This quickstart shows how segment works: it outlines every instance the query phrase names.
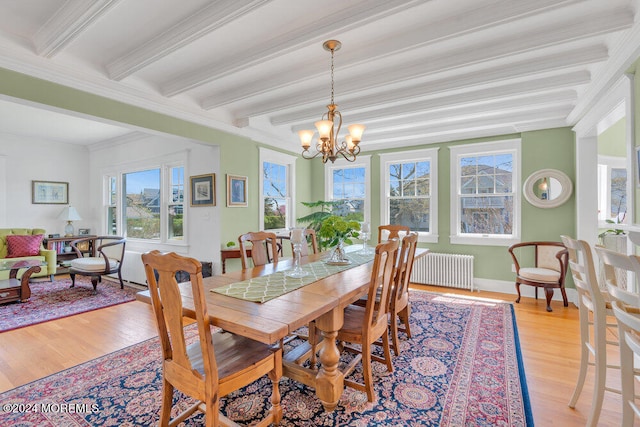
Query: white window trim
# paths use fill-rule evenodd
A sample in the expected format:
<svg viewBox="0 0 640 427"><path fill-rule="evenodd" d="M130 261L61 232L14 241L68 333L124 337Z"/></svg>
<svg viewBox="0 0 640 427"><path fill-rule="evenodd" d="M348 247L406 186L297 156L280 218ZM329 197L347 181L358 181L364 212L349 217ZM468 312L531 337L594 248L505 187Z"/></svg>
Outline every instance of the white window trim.
<svg viewBox="0 0 640 427"><path fill-rule="evenodd" d="M272 150L260 147L259 152L259 229L264 230L264 205L263 186L264 182L263 173L264 163L267 162L288 166L288 170L287 183L288 187L287 192L287 216L285 229L280 230L276 229L269 230L273 232L284 231L295 226L296 220L295 208L296 202L295 198L296 190L295 184L296 170L295 168L297 157Z"/></svg>
<svg viewBox="0 0 640 427"><path fill-rule="evenodd" d="M471 144L450 146L450 169L451 173L450 198L451 231L450 244L480 245L493 246L509 246L520 241L521 235L521 139L511 139L509 140ZM514 156L513 189L514 216L513 234L509 237L502 237L479 234L460 234L460 210L458 209L460 177L459 157L474 154L490 154L503 152L512 152Z"/></svg>
<svg viewBox="0 0 640 427"><path fill-rule="evenodd" d="M106 176L116 176L117 194L117 207L116 211L117 219L117 233L121 236L125 234L122 225L123 214L122 197L123 187L122 174L153 169L161 169L161 199L166 199L165 181L163 177L167 172L167 167L184 166L185 191L183 235L183 240L167 239L166 219L161 218L161 232L161 240L128 238L127 249L148 250L149 245L154 245L154 249L168 251L175 247L188 247L188 237L189 211L187 202L190 189L188 179L188 150L184 150L139 161L123 163L106 168L101 171L103 186L103 206L101 210L100 219L102 234L106 234L106 205L108 193ZM167 207L166 200L161 200L161 206Z"/></svg>
<svg viewBox="0 0 640 427"><path fill-rule="evenodd" d="M380 175L381 179L380 192L380 212L381 224L389 224L389 205L390 183L388 177L390 164L405 161L420 161L429 160L430 164L430 221L429 228L430 232L418 232L419 242L437 243L439 238L438 231L438 154L439 148L433 148L429 149L415 150L392 153L380 154Z"/></svg>
<svg viewBox="0 0 640 427"><path fill-rule="evenodd" d="M325 201L333 200L333 184L332 177L334 169L344 169L365 167L365 189L364 212L364 222L371 222L370 208L371 190L370 174L371 155L360 155L352 162L346 163L338 161L338 163L325 163Z"/></svg>

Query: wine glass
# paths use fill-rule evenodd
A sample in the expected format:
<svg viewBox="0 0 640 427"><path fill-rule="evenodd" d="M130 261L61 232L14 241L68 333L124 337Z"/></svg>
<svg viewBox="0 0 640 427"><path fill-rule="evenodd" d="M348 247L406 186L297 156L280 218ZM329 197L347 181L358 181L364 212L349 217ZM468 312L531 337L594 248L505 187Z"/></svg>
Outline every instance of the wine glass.
<svg viewBox="0 0 640 427"><path fill-rule="evenodd" d="M294 258L294 268L285 272L285 276L289 277L300 278L309 275L309 272L305 271L301 268L300 262L302 245L306 243L306 239L304 233L304 229L300 228L291 229L290 239L293 246Z"/></svg>
<svg viewBox="0 0 640 427"><path fill-rule="evenodd" d="M358 252L361 254L367 255L372 253L371 249L367 246L367 241L369 240L370 236L370 226L369 222L362 222L361 225L361 237L363 241L363 248Z"/></svg>

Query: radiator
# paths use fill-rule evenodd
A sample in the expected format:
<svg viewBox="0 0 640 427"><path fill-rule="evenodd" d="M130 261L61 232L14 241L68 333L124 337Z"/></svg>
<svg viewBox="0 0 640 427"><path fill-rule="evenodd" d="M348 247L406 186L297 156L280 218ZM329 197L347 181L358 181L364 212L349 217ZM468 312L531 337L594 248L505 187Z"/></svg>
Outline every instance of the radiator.
<svg viewBox="0 0 640 427"><path fill-rule="evenodd" d="M143 265L140 252L126 251L123 262L121 271L123 279L130 282L146 285L146 276Z"/></svg>
<svg viewBox="0 0 640 427"><path fill-rule="evenodd" d="M428 254L415 260L411 277L411 282L423 284L452 287L473 290L473 263L474 257L471 255L432 253Z"/></svg>

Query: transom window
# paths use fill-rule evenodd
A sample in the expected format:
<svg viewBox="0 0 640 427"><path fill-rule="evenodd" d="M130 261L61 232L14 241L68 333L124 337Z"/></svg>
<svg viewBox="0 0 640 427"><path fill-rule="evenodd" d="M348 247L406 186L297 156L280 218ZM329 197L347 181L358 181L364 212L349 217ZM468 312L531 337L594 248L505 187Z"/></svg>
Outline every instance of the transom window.
<svg viewBox="0 0 640 427"><path fill-rule="evenodd" d="M381 224L403 225L407 226L413 231L418 232L420 241L431 242L437 242L437 155L438 149L429 149L386 154L381 154L381 176L383 180L381 187L381 220Z"/></svg>
<svg viewBox="0 0 640 427"><path fill-rule="evenodd" d="M499 245L508 245L519 239L519 208L520 192L519 187L520 139L499 142L450 147L451 153L451 169L456 173L452 180L452 220L452 243Z"/></svg>

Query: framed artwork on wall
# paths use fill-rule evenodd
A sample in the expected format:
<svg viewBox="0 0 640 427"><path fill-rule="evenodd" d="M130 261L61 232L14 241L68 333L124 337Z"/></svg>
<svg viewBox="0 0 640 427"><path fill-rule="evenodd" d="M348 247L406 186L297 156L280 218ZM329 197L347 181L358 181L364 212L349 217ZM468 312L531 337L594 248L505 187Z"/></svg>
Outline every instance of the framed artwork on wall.
<svg viewBox="0 0 640 427"><path fill-rule="evenodd" d="M69 183L67 182L43 181L32 180L32 204L68 204L68 193Z"/></svg>
<svg viewBox="0 0 640 427"><path fill-rule="evenodd" d="M215 181L215 174L203 174L205 175L190 176L190 190L191 195L190 202L191 206L216 206Z"/></svg>
<svg viewBox="0 0 640 427"><path fill-rule="evenodd" d="M247 193L248 178L245 176L227 175L227 207L248 207L248 202L247 197L248 191Z"/></svg>

